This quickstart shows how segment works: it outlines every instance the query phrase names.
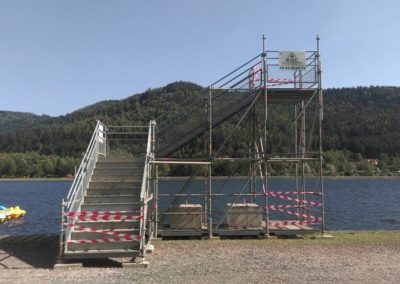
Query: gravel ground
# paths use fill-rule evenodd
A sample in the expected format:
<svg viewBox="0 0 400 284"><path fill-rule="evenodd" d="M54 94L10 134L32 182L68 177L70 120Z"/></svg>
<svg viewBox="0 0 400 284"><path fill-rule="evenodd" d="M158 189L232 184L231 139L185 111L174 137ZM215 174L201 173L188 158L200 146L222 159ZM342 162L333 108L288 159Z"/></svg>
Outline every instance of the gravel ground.
<svg viewBox="0 0 400 284"><path fill-rule="evenodd" d="M400 275L400 232L360 232L356 233L342 232L333 234L334 239L277 239L273 238L266 240L186 240L154 241L155 251L146 257L150 262L149 268L124 269L120 267L122 259L84 263L85 267L81 269L65 271L51 269L54 264L57 251L57 237L0 238L0 283L130 283L134 282L147 283L180 283L184 282L195 283L249 283L254 282L289 283L399 283Z"/></svg>

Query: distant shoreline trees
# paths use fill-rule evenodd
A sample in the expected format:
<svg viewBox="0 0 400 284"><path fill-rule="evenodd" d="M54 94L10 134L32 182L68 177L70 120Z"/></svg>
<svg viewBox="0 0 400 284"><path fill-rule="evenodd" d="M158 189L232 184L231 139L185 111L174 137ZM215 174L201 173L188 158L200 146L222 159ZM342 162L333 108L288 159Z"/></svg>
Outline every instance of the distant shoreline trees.
<svg viewBox="0 0 400 284"><path fill-rule="evenodd" d="M74 168L80 161L71 157L61 157L53 155L48 156L39 154L35 152L30 152L26 153L6 153L0 154L0 177L4 178L23 177L32 178L55 177L70 177L74 175Z"/></svg>
<svg viewBox="0 0 400 284"><path fill-rule="evenodd" d="M189 82L175 82L161 88L150 89L143 93L121 100L103 101L60 117L36 116L32 114L0 111L0 177L61 177L73 175L75 166L79 165L82 154L85 150L96 121L100 120L107 125L147 125L149 120L164 116L158 123L169 117L186 112L189 106L180 104L193 95L201 102L207 92L205 88ZM358 87L354 88L328 89L324 91L323 148L325 152L324 174L332 176L343 175L362 176L399 175L400 165L400 87ZM269 109L268 136L265 150L272 156L293 152L293 128L289 128L294 118L292 105L271 105ZM225 137L232 136L232 140L226 144L224 155L237 157L246 155L248 151L246 125L239 132L234 126L239 118L233 117L213 130L213 145L217 148L222 145ZM219 175L246 175L249 170L248 165L225 163L219 163L214 166L214 174ZM194 157L204 156L204 142L199 138L172 155L178 156L184 153ZM268 171L271 175L290 175L294 173L294 165L280 163L270 164ZM174 176L191 174L194 170L187 166L164 166L159 168L163 173ZM311 110L307 115L307 142L312 142L314 135L310 126L314 125ZM318 171L317 163L308 163L306 169L307 173L314 174Z"/></svg>
<svg viewBox="0 0 400 284"><path fill-rule="evenodd" d="M79 166L80 160L72 157L65 157L40 155L34 152L26 153L6 153L0 154L0 178L31 178L74 177L75 166ZM333 150L324 153L324 176L400 176L400 158L396 157L390 157L386 154L381 154L379 159L365 159L358 153L354 154L348 151L343 151ZM246 176L249 172L248 164L244 163L216 163L213 169L214 176ZM196 174L197 168L185 165L161 165L159 171L161 176L180 176ZM293 164L281 163L275 163L269 165L268 171L271 176L292 176L296 173ZM318 174L318 163L307 163L305 168L306 174L312 176Z"/></svg>

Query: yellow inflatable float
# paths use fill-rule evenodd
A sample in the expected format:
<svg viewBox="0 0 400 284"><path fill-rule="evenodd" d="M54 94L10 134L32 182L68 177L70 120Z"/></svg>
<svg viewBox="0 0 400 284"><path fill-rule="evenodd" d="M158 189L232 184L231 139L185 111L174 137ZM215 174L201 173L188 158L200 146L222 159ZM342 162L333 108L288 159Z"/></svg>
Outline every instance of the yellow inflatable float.
<svg viewBox="0 0 400 284"><path fill-rule="evenodd" d="M26 215L26 211L22 209L18 206L7 208L4 206L0 206L0 223L3 223L7 221L8 220L19 219Z"/></svg>

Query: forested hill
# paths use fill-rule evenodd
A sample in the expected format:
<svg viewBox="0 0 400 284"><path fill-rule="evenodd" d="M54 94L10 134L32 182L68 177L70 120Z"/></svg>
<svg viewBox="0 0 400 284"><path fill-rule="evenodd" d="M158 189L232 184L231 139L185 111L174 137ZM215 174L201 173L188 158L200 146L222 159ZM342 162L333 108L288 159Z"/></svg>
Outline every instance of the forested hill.
<svg viewBox="0 0 400 284"><path fill-rule="evenodd" d="M179 109L178 104L188 96L199 95L204 92L204 88L195 84L186 82L176 82L161 88L149 90L143 93L121 100L103 101L60 117L37 116L32 114L9 112L4 111L0 112L0 153L10 153L33 152L43 155L49 155L79 157L86 147L96 120L100 120L106 124L123 125L147 124L149 120L175 108ZM325 150L347 150L353 153L358 153L367 158L377 158L380 154L384 153L390 156L400 156L400 87L358 87L356 88L328 89L324 91L324 138L323 142Z"/></svg>
<svg viewBox="0 0 400 284"><path fill-rule="evenodd" d="M6 132L11 130L15 130L24 127L28 127L39 124L40 123L50 118L50 117L45 115L41 116L29 113L18 112L4 111L0 111L0 133Z"/></svg>
<svg viewBox="0 0 400 284"><path fill-rule="evenodd" d="M364 157L371 158L378 158L380 154L385 153L391 156L400 156L400 87L359 87L357 88L329 89L324 92L325 96L324 149L347 149L354 153L361 153Z"/></svg>
<svg viewBox="0 0 400 284"><path fill-rule="evenodd" d="M15 114L12 112L7 112L3 111L0 115L0 153L31 152L36 152L43 155L51 155L79 157L86 148L89 138L93 131L97 119L108 125L147 125L150 120L174 108L183 100L188 96L199 95L204 89L196 84L185 82L174 82L162 88L152 89L140 94L134 95L122 100L111 100L99 102L76 111L69 114L57 117L41 117L30 114L20 114L20 117L13 115L15 119L9 119L9 114ZM34 117L31 121L19 118L29 116Z"/></svg>

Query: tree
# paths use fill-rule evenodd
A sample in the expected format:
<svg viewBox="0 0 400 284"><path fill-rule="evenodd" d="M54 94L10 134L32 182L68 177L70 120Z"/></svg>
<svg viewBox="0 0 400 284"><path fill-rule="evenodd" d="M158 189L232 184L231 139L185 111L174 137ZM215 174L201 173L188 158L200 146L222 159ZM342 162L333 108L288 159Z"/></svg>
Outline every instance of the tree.
<svg viewBox="0 0 400 284"><path fill-rule="evenodd" d="M47 177L56 175L55 174L55 166L51 159L47 158L48 159L42 159L39 165L40 170L42 174L43 175Z"/></svg>
<svg viewBox="0 0 400 284"><path fill-rule="evenodd" d="M22 154L17 154L19 155L14 155L14 157L16 168L16 175L19 176L27 176L28 174L28 164L26 160Z"/></svg>
<svg viewBox="0 0 400 284"><path fill-rule="evenodd" d="M15 176L17 172L17 167L15 161L10 157L6 157L4 160L4 162L2 176Z"/></svg>
<svg viewBox="0 0 400 284"><path fill-rule="evenodd" d="M65 158L59 158L57 161L55 172L57 176L59 176L63 177L73 173L73 169L70 168L70 166Z"/></svg>

